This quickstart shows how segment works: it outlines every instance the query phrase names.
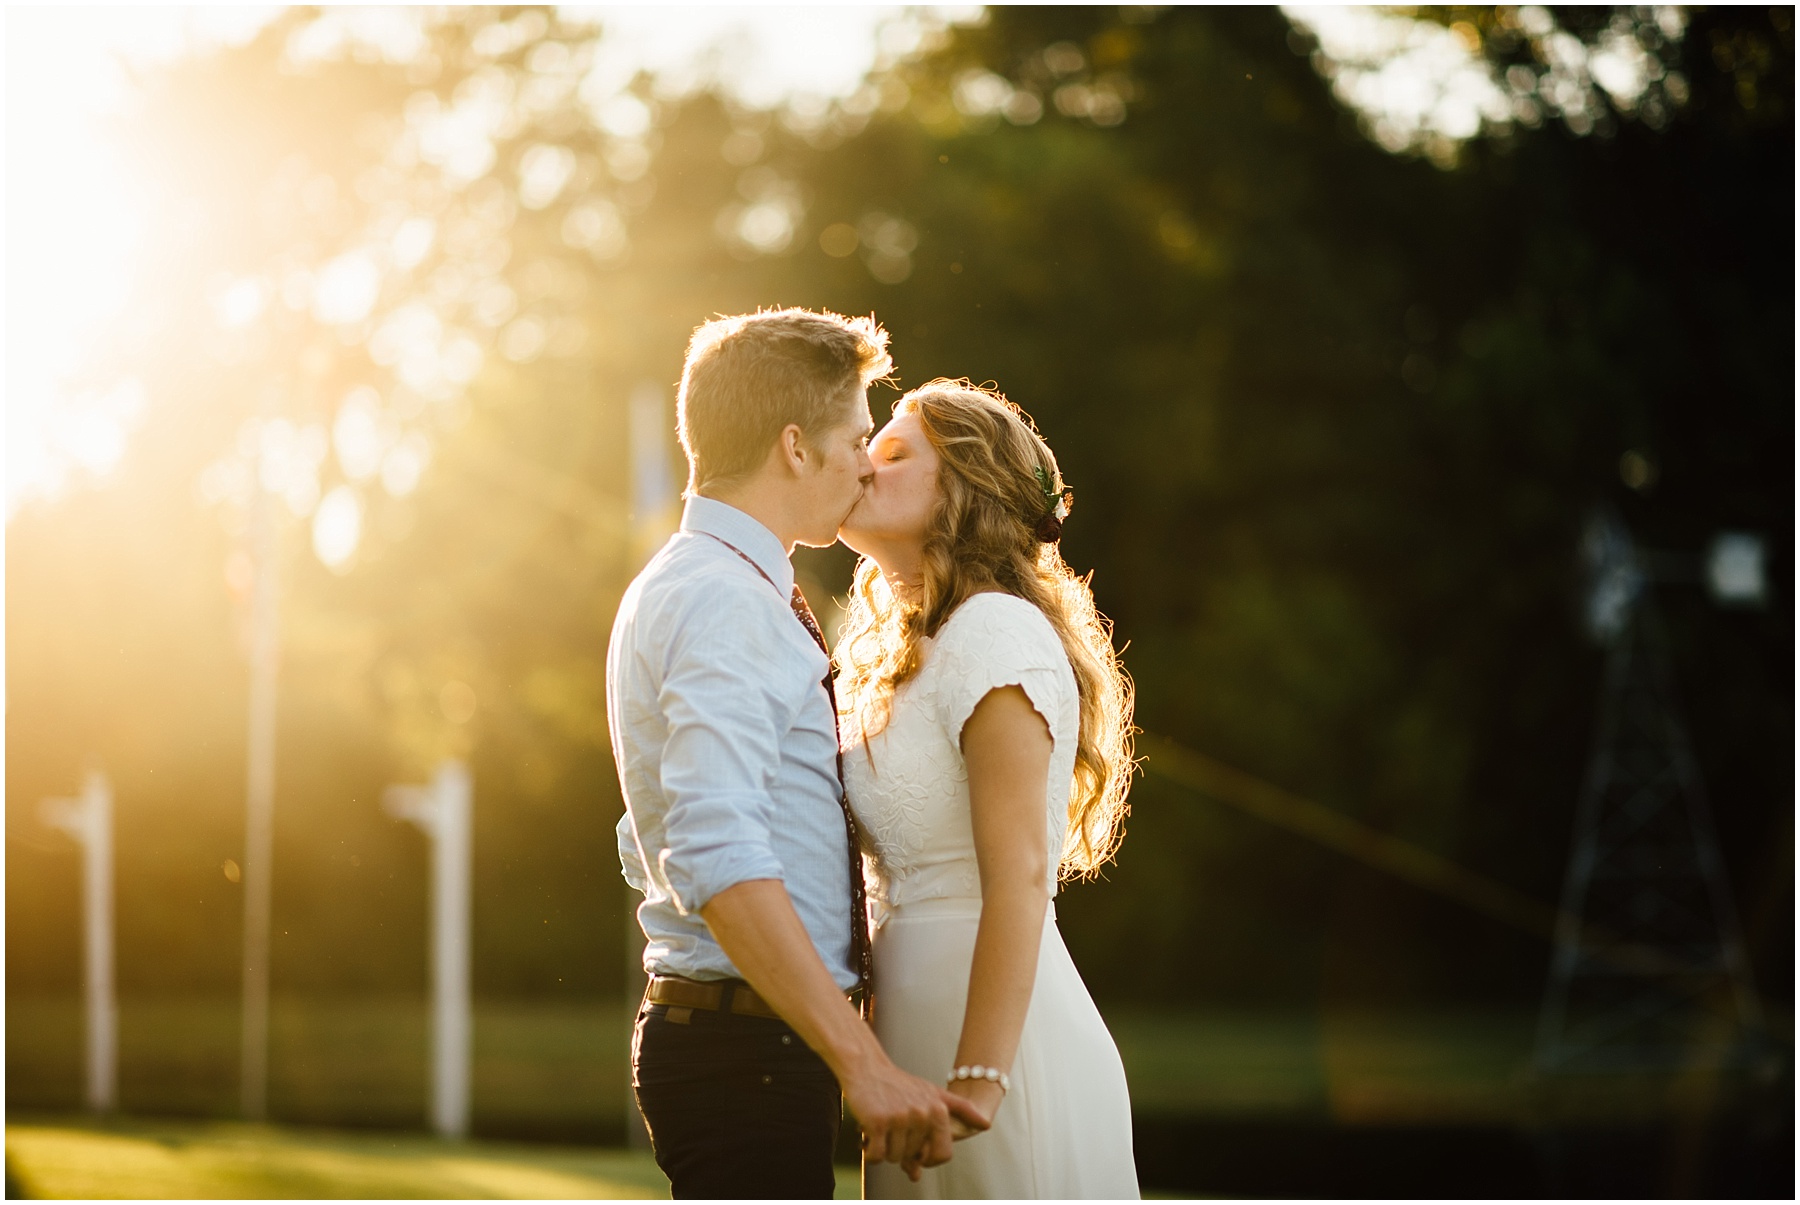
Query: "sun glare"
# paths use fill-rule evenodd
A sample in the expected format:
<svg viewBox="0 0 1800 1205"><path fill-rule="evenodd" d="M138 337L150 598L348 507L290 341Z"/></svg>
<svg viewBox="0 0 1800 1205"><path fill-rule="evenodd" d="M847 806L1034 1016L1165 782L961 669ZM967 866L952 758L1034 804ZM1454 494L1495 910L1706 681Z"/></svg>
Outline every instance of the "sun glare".
<svg viewBox="0 0 1800 1205"><path fill-rule="evenodd" d="M104 475L122 458L130 429L144 409L143 390L133 381L93 379L92 347L105 322L117 316L129 296L146 232L124 158L104 130L104 121L130 99L127 65L164 61L199 46L248 37L274 11L265 7L208 10L59 8L13 7L6 14L6 500L8 517L28 497L54 493L73 471ZM241 293L223 302L222 311L240 314L250 301Z"/></svg>
<svg viewBox="0 0 1800 1205"><path fill-rule="evenodd" d="M231 8L12 8L6 15L7 160L6 515L32 497L54 496L79 475L103 476L119 462L148 401L135 381L103 377L96 350L137 286L142 250L157 240L139 206L127 161L105 127L134 100L130 71L250 39L283 10L260 6ZM514 106L563 101L572 89L598 125L616 136L611 171L622 180L643 174L649 159L635 140L649 128L652 111L624 88L646 71L668 96L716 85L751 105L817 108L858 88L875 64L913 50L929 25L970 19L970 6L917 10L881 5L855 8L728 8L606 7L563 9L563 17L601 30L590 61L532 60L536 93L516 95L499 75L441 105L422 93L403 115L418 156L454 178L472 181L494 168L494 136ZM227 278L211 286L209 304L222 331L246 332L275 304L300 304L325 325L348 329L372 317L388 268L406 270L423 259L443 233L422 215L403 222L386 243L348 251L304 279ZM406 306L378 323L369 351L419 395L440 399L459 391L482 364L482 348L442 326L429 306ZM355 53L405 63L425 44L416 10L350 7L326 10L288 43L290 65ZM365 479L377 476L396 495L413 489L430 450L370 429L354 404L337 423L333 440ZM795 218L793 199L774 186L732 215L730 236L752 251L766 253L789 245ZM603 261L617 259L629 246L621 216L608 202L572 210L563 232L568 242ZM541 324L497 292L478 307L483 320L499 330L498 353L521 363L539 355L548 337ZM546 145L526 154L519 201L534 209L554 203L573 176L568 151ZM340 504L318 549L322 557L357 537ZM529 14L481 31L487 41L531 36ZM316 493L288 481L288 504L309 511Z"/></svg>
<svg viewBox="0 0 1800 1205"><path fill-rule="evenodd" d="M7 221L7 281L8 513L22 495L51 487L73 466L103 471L116 461L124 439L118 424L131 416L129 407L109 406L78 387L85 338L124 302L142 228L126 199L131 192L117 156L96 132L78 97L67 95L73 64L25 55L16 29L8 40ZM32 121L18 120L20 92L36 92Z"/></svg>

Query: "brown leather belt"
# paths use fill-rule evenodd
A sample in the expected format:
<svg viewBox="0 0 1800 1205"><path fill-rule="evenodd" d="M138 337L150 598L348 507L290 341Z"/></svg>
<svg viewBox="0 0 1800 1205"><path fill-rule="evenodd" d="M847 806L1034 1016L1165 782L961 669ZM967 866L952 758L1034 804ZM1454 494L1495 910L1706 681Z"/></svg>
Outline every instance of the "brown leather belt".
<svg viewBox="0 0 1800 1205"><path fill-rule="evenodd" d="M749 985L739 980L699 981L673 976L659 975L651 977L645 998L647 1003L665 1005L675 1009L718 1011L778 1020L783 1019Z"/></svg>

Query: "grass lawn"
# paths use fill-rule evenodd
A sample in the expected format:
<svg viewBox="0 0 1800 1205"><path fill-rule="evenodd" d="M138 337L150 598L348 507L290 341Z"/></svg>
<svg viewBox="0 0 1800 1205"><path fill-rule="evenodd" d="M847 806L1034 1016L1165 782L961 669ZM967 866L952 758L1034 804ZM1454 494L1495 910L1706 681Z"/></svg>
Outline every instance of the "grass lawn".
<svg viewBox="0 0 1800 1205"><path fill-rule="evenodd" d="M227 1120L236 1111L237 1003L234 999L128 998L121 1002L119 1086L125 1118L101 1123L81 1117L80 1005L73 999L10 998L6 1012L7 1183L10 1195L53 1197L438 1197L667 1197L667 1183L647 1155L623 1151L629 1014L622 1007L558 1002L476 1002L471 1142L445 1143L426 1136L427 1020L422 998L278 999L272 1015L270 1109L282 1125L252 1126ZM1527 1011L1108 1010L1106 1016L1126 1066L1136 1117L1161 1124L1293 1126L1349 1133L1397 1126L1510 1129L1535 1115L1528 1068L1535 1018ZM1662 1116L1680 1102L1656 1085L1609 1081L1557 1106L1587 1119L1613 1122ZM1771 1017L1777 1041L1791 1050L1791 1013ZM857 1197L856 1173L840 1168L838 1197Z"/></svg>
<svg viewBox="0 0 1800 1205"><path fill-rule="evenodd" d="M1305 1013L1285 1010L1178 1012L1168 1010L1118 1011L1106 1016L1128 1072L1134 1111L1140 1116L1329 1122L1344 1124L1506 1124L1519 1114L1523 1073L1531 1053L1536 1017L1522 1010Z"/></svg>
<svg viewBox="0 0 1800 1205"><path fill-rule="evenodd" d="M1122 1010L1107 1011L1141 1116L1332 1120L1356 1124L1507 1121L1518 1111L1520 1074L1530 1056L1535 1018L1525 1010L1320 1015L1292 1010ZM621 1006L559 1002L477 1001L474 1016L472 1123L478 1135L617 1146L624 1136L630 1014ZM277 998L272 1009L270 1110L283 1123L404 1130L426 1125L428 1021L423 997ZM238 1002L230 998L125 998L120 1009L120 1105L128 1114L228 1118L237 1112ZM6 1098L12 1108L67 1115L80 1111L80 1003L70 998L14 998L7 1001Z"/></svg>
<svg viewBox="0 0 1800 1205"><path fill-rule="evenodd" d="M629 1093L626 1062L630 1017L625 1007L548 1002L476 1002L471 1093L474 1131L479 1135L554 1139L577 1144L622 1144ZM427 1127L429 1021L424 997L365 996L278 998L271 1004L269 1112L279 1121L312 1125L402 1129ZM124 997L119 1004L119 1087L121 1108L128 1114L231 1118L238 1112L238 1000L230 997ZM72 998L12 997L6 1007L6 1100L11 1108L74 1114L82 1108L81 1002Z"/></svg>
<svg viewBox="0 0 1800 1205"><path fill-rule="evenodd" d="M451 1144L424 1135L362 1133L223 1122L181 1122L123 1119L105 1123L48 1118L10 1122L6 1128L7 1194L41 1198L314 1198L667 1199L668 1183L647 1154L617 1150L471 1141ZM839 1169L838 1197L860 1196L854 1169Z"/></svg>

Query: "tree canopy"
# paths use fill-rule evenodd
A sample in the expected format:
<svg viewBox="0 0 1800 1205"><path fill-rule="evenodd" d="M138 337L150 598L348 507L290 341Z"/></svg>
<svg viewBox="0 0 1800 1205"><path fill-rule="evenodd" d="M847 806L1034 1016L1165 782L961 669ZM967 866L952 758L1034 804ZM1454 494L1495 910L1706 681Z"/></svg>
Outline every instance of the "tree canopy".
<svg viewBox="0 0 1800 1205"><path fill-rule="evenodd" d="M995 7L887 66L841 103L770 112L641 76L609 95L588 86L606 31L545 9L450 9L404 54L356 42L329 11L292 10L250 42L149 78L131 127L158 244L140 296L92 369L141 381L150 403L123 463L105 482L24 509L8 524L8 792L16 802L62 791L89 755L119 784L121 980L125 990L228 989L237 979L238 890L219 871L242 843L246 504L263 487L286 505L274 981L290 991L407 988L423 980L424 857L377 806L381 789L458 754L476 769L476 990L496 994L609 992L624 965L625 896L611 834L620 807L604 725L604 648L613 610L642 550L631 543L628 398L648 382L670 395L688 332L705 317L779 303L874 314L892 331L901 387L944 374L994 382L1037 419L1080 497L1065 552L1091 579L1139 689L1138 724L1540 897L1555 899L1591 726L1601 658L1577 624L1576 543L1594 506L1615 507L1646 547L1685 556L1723 528L1764 534L1777 587L1763 611L1720 611L1692 584L1660 588L1679 683L1766 994L1791 991L1792 609L1793 371L1792 19L1788 10L1698 9L1661 35L1626 9L1429 9L1471 37L1514 106L1462 141L1379 142L1337 94L1314 35L1272 9ZM1535 999L1544 948L1151 777L1141 778L1118 866L1060 906L1074 952L1099 997L1125 982L1176 999ZM77 974L70 858L16 805L8 813L9 990L54 990ZM1570 74L1568 46L1640 37L1654 85L1627 101ZM814 604L848 582L849 557L840 548L800 558Z"/></svg>

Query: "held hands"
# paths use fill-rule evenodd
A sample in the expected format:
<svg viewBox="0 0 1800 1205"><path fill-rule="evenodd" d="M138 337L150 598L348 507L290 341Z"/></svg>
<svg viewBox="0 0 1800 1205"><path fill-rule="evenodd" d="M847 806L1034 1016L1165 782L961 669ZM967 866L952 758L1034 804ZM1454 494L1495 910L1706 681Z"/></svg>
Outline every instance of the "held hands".
<svg viewBox="0 0 1800 1205"><path fill-rule="evenodd" d="M951 1120L953 1138L959 1140L970 1137L989 1128L1005 1094L1005 1090L997 1083L985 1080L970 1079L953 1081L946 1090L946 1095L959 1100L970 1110L978 1112L983 1122L977 1127L962 1120L967 1110L952 1113Z"/></svg>
<svg viewBox="0 0 1800 1205"><path fill-rule="evenodd" d="M872 1162L898 1163L912 1181L917 1182L922 1168L940 1165L951 1159L953 1139L988 1129L989 1117L968 1099L905 1072L884 1058L877 1066L844 1082L845 1103L863 1128L865 1157Z"/></svg>

